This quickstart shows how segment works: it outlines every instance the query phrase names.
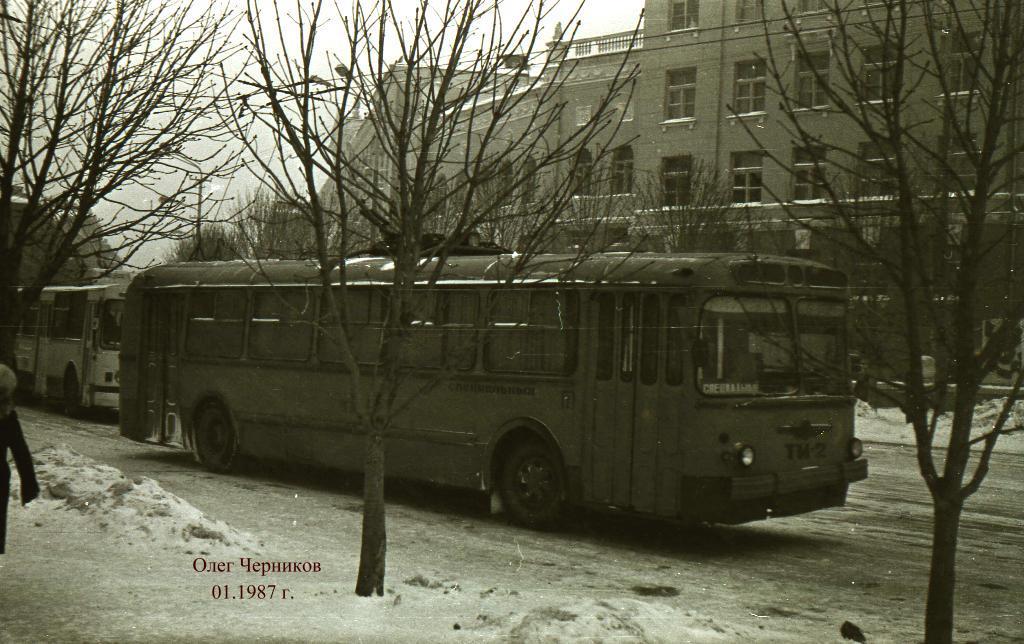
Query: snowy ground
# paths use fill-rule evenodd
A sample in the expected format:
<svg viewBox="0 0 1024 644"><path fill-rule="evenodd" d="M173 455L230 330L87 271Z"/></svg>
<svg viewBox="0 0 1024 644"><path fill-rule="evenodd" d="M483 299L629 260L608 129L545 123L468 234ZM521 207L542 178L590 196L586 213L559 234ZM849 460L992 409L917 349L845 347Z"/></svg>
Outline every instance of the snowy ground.
<svg viewBox="0 0 1024 644"><path fill-rule="evenodd" d="M904 413L895 408L873 408L862 402L858 402L857 410L856 433L863 441L908 445L915 445L912 426L906 423ZM997 399L981 403L976 407L971 437L977 437L990 431L1002 408L1005 400ZM998 438L996 451L1003 453L1024 454L1024 431L1016 431ZM947 413L940 417L936 426L935 447L941 447L947 445L951 426L951 415ZM1016 404L1014 414L1010 416L1004 426L1004 430L1009 429L1019 421L1024 421L1024 400Z"/></svg>
<svg viewBox="0 0 1024 644"><path fill-rule="evenodd" d="M912 467L912 451L880 443L907 444L910 434L897 410L858 410L858 433L867 441L873 476L853 489L849 506L792 519L686 533L654 527L635 530L624 520L592 533L574 526L561 533L534 533L446 502L399 499L389 506L388 582L385 598L361 599L351 593L358 556L360 503L354 491L256 471L226 477L205 473L178 451L135 444L116 437L116 426L67 419L29 408L21 413L37 465L43 496L26 508L9 506L8 554L0 558L0 641L363 641L370 642L509 641L664 642L839 641L838 626L848 618L863 627L872 642L918 640L927 562L928 505ZM964 517L957 639L1024 642L1024 617L1021 612L1024 514L1015 500L1024 490L1017 454L1024 453L1021 436L1002 437L990 486L979 493L974 514ZM240 569L241 557L261 561L318 562L321 572L266 574ZM230 573L195 572L195 559L233 563ZM231 599L214 599L214 588L226 585ZM979 408L979 432L990 414Z"/></svg>
<svg viewBox="0 0 1024 644"><path fill-rule="evenodd" d="M213 593L212 588L227 582L228 603L235 602L248 623L214 630L226 639L258 637L271 633L280 638L280 622L267 631L266 618L302 623L300 639L322 637L372 641L505 640L529 642L564 641L662 641L701 642L745 640L748 634L723 626L693 610L686 611L629 597L574 598L526 597L515 589L481 586L483 580L434 578L418 573L393 584L384 599L357 599L346 590L292 573L263 575L246 570L238 561L244 556L256 561L295 561L269 551L253 536L207 516L148 477L131 479L112 467L100 464L64 445L38 450L34 456L43 495L21 512L11 503L17 533L28 523L46 536L46 556L75 583L122 597L138 618L136 593L153 590L152 581L180 579L192 591ZM99 615L85 617L64 612L64 606L54 606L67 621L61 628L51 622L43 632L58 639L101 636L109 626ZM148 639L211 636L207 620L153 633L150 619L142 618L139 624ZM229 573L197 573L210 562L233 562ZM667 587L652 586L649 592L656 596L674 592ZM273 581L275 598L263 597ZM282 577L288 580L287 594L282 598ZM18 563L1 571L17 574ZM129 580L142 576L143 589ZM177 570L161 570L170 561ZM181 570L182 555L189 565ZM257 597L249 598L251 584ZM203 575L207 584L195 583Z"/></svg>

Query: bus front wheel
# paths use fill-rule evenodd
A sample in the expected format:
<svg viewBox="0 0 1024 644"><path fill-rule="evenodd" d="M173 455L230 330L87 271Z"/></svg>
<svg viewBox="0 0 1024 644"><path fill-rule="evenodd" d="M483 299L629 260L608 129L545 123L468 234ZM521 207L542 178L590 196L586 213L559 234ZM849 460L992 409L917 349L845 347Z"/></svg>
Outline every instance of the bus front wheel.
<svg viewBox="0 0 1024 644"><path fill-rule="evenodd" d="M237 447L235 431L228 415L221 405L213 402L202 407L197 415L195 425L195 436L196 454L199 460L204 466L213 471L222 472L228 471L232 466L235 458Z"/></svg>
<svg viewBox="0 0 1024 644"><path fill-rule="evenodd" d="M547 447L537 442L526 442L514 447L504 460L499 483L499 489L504 506L515 521L532 528L549 528L559 519L563 492L563 481L558 461Z"/></svg>

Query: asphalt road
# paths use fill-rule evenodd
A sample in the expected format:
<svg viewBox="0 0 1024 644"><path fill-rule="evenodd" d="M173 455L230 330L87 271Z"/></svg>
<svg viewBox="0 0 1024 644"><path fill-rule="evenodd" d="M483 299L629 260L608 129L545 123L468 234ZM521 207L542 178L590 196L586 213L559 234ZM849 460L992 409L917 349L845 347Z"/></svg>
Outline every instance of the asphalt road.
<svg viewBox="0 0 1024 644"><path fill-rule="evenodd" d="M918 475L911 446L867 444L870 478L852 487L846 507L796 517L732 527L681 528L623 518L577 514L559 532L539 533L508 525L501 517L487 516L484 502L473 495L411 485L389 487L389 561L422 557L424 552L445 553L444 569L457 578L460 569L491 566L498 581L522 582L523 565L528 565L530 585L552 592L588 593L595 597L629 592L667 597L754 630L771 619L773 636L804 641L811 623L828 632L847 618L859 624L876 641L912 641L920 639L930 546L930 499ZM31 448L63 443L130 476L146 475L207 513L246 531L278 537L294 533L297 499L302 503L303 550L330 549L340 533L350 533L361 504L358 477L253 464L232 475L209 474L178 450L136 443L119 437L115 417L71 420L37 407L20 411ZM983 489L969 500L961 528L957 588L957 639L965 641L1024 641L1024 505L1024 460L1018 455L996 454ZM505 557L505 571L494 566L495 557Z"/></svg>

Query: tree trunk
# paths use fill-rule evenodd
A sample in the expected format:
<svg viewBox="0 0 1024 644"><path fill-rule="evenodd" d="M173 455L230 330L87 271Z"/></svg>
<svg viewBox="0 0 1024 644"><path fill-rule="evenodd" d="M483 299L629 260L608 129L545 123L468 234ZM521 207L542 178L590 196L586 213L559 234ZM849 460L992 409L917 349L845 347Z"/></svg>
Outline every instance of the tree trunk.
<svg viewBox="0 0 1024 644"><path fill-rule="evenodd" d="M364 472L364 501L362 535L360 558L356 589L356 595L366 597L375 593L379 596L383 595L384 587L386 552L386 531L384 493L384 443L382 433L376 429L372 429L366 439L366 450Z"/></svg>
<svg viewBox="0 0 1024 644"><path fill-rule="evenodd" d="M959 499L949 500L940 498L935 500L934 507L933 538L931 564L925 620L925 643L930 644L950 644L953 640L954 596L955 586L955 569L959 523L962 510L962 503ZM951 494L958 496L958 490Z"/></svg>
<svg viewBox="0 0 1024 644"><path fill-rule="evenodd" d="M6 364L13 369L16 367L15 360L15 352L16 334L20 321L20 308L18 304L18 295L14 292L15 287L6 288L0 286L0 363ZM7 283L0 280L1 285Z"/></svg>

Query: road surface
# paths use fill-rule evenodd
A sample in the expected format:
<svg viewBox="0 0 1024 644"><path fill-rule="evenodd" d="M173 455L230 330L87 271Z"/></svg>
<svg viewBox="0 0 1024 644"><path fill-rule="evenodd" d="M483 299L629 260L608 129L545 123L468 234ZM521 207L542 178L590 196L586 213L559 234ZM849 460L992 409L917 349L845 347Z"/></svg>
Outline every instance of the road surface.
<svg viewBox="0 0 1024 644"><path fill-rule="evenodd" d="M698 612L734 629L724 633L764 634L765 639L795 641L839 641L838 626L847 619L858 624L872 641L920 641L929 554L930 502L909 446L868 444L869 479L852 487L846 507L802 516L732 527L679 528L619 518L574 514L566 529L548 534L521 529L484 513L484 503L474 495L403 484L389 490L389 594L400 594L409 571L421 571L426 578L461 580L463 590L475 583L486 585L481 597L496 588L549 597L640 597ZM60 443L133 476L148 476L210 515L277 545L279 555L333 562L342 593L354 583L361 503L358 477L248 464L241 473L214 476L178 450L135 443L119 437L115 419L71 420L37 407L20 411L31 448ZM1019 455L996 454L983 489L970 499L962 524L958 566L957 641L1024 641L1024 504L1024 460ZM111 634L100 626L77 630L72 619L60 632L100 637ZM8 635L27 636L27 620Z"/></svg>

